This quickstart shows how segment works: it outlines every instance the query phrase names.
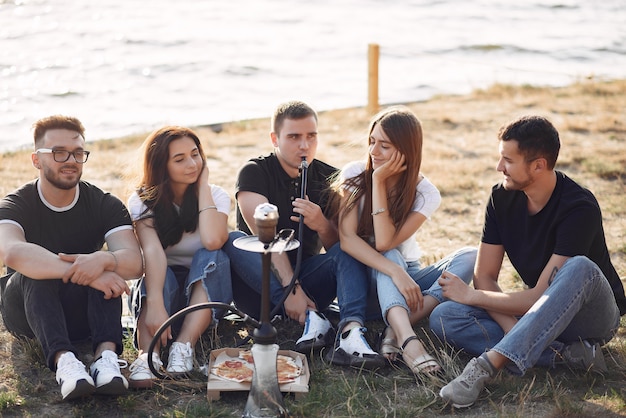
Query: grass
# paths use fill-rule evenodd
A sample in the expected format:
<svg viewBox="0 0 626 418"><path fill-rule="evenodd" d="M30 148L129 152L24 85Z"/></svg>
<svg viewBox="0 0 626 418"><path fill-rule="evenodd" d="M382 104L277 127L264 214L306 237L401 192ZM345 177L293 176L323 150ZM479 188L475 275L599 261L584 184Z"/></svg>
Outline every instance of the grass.
<svg viewBox="0 0 626 418"><path fill-rule="evenodd" d="M491 186L501 179L495 168L497 157L496 132L501 124L521 114L541 114L552 120L561 134L562 148L557 167L593 191L602 206L607 244L619 275L626 278L626 122L622 116L626 105L626 81L585 80L562 89L499 85L464 96L441 96L425 102L407 104L422 120L425 136L423 170L444 196L440 210L421 228L418 239L425 254L423 261L426 265L465 245L476 245L480 237L485 204ZM603 417L626 416L626 321L623 317L617 336L603 348L609 371L602 376L560 368L555 370L533 368L522 378L500 373L471 409L455 411L442 403L436 394L441 384L419 379L400 365L373 372L328 366L318 354L308 359L312 374L309 393L300 400L288 395L284 401L293 417L427 417L431 416L496 417ZM207 377L199 373L184 381L160 380L151 391L133 391L119 398L94 397L70 403L62 402L53 373L45 367L39 345L11 337L0 323L0 416L19 416L229 417L241 416L248 394L243 392L223 393L219 401L208 402L206 396ZM240 165L250 157L270 152L267 119L225 123L219 133L209 127L196 128L208 152L211 182L222 186L233 196L235 175ZM145 134L123 138L89 143L92 153L83 178L125 199L133 188L139 166L138 148ZM334 110L320 114L320 158L339 166L365 155L364 136L369 116L363 108ZM29 151L0 154L0 195L6 194L37 174L29 164ZM222 321L217 333L208 333L197 348L198 360L203 363L213 348L234 347L247 330L240 322ZM447 381L459 374L469 357L438 343L420 322L415 328L445 369ZM302 329L288 320L277 324L281 349L292 349ZM506 261L501 277L503 288L514 291L524 286ZM383 323L368 323L368 337L373 343ZM123 357L131 363L137 354L126 339ZM79 346L85 362L90 363L89 345Z"/></svg>

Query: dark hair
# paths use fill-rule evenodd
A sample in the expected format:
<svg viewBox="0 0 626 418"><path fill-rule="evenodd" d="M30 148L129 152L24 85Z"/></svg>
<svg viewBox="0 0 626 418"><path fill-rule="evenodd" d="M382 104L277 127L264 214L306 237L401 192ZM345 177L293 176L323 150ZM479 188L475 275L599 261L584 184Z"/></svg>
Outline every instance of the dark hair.
<svg viewBox="0 0 626 418"><path fill-rule="evenodd" d="M287 119L298 120L313 116L317 122L318 119L317 114L312 108L303 102L299 101L289 101L278 106L274 112L271 119L271 130L279 136L284 120Z"/></svg>
<svg viewBox="0 0 626 418"><path fill-rule="evenodd" d="M180 241L184 232L192 232L196 230L198 223L198 198L197 181L195 187L191 186L186 189L180 211L175 210L173 199L173 193L169 183L169 175L167 167L169 157L169 145L174 141L184 137L189 137L194 141L200 153L204 158L204 153L199 139L196 133L188 128L176 126L166 126L151 133L145 140L143 145L144 149L143 176L137 191L138 195L147 207L147 211L151 211L155 228L164 249Z"/></svg>
<svg viewBox="0 0 626 418"><path fill-rule="evenodd" d="M372 132L376 125L380 126L390 141L405 158L406 170L401 173L399 180L388 192L387 200L389 213L397 229L402 226L411 212L415 201L417 184L418 184L422 158L423 135L420 121L411 110L403 106L395 106L381 111L371 120L368 133L368 144ZM360 199L365 196L362 215L360 217L357 231L358 235L368 242L373 235L373 224L372 217L367 215L372 212L372 178L373 168L371 158L368 154L365 171L356 177L345 179L341 185L336 182L333 187L337 192L339 188L352 191L340 213L346 214L359 204Z"/></svg>
<svg viewBox="0 0 626 418"><path fill-rule="evenodd" d="M560 148L560 143L558 131L546 118L538 116L524 116L501 127L498 134L498 139L504 141L515 140L518 144L518 149L528 162L538 158L545 158L549 169L553 169L557 160Z"/></svg>
<svg viewBox="0 0 626 418"><path fill-rule="evenodd" d="M59 115L55 115L40 119L32 125L33 132L34 144L36 149L42 145L41 142L47 131L55 129L65 129L79 133L84 138L84 132L85 130L82 124L77 118L69 116Z"/></svg>

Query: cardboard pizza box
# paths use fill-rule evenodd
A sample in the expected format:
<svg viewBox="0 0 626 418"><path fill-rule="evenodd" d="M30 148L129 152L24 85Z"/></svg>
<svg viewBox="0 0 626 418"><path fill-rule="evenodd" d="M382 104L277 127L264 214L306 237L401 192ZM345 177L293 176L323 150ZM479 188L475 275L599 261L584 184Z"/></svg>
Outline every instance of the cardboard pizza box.
<svg viewBox="0 0 626 418"><path fill-rule="evenodd" d="M212 350L210 354L208 373L207 394L208 401L219 400L222 391L250 391L251 382L236 382L227 380L219 377L211 373L213 366L220 355L224 354L235 360L239 360L239 348L224 348L222 349ZM307 359L305 355L291 350L279 350L278 354L288 356L302 363L302 374L292 382L279 385L280 391L284 393L293 393L296 399L302 398L309 388L310 371L308 365Z"/></svg>

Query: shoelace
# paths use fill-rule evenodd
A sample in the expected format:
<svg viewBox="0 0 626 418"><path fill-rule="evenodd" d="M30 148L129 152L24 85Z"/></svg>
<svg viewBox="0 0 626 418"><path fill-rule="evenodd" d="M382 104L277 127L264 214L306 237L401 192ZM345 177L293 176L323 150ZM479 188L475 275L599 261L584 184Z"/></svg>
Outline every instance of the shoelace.
<svg viewBox="0 0 626 418"><path fill-rule="evenodd" d="M127 361L122 359L117 358L117 356L107 356L102 358L97 362L100 363L98 368L103 369L109 369L114 372L119 373L120 368L126 368L128 365Z"/></svg>
<svg viewBox="0 0 626 418"><path fill-rule="evenodd" d="M146 360L147 361L135 362L128 368L131 373L136 371L141 372L148 372L152 373L149 367L148 361ZM160 360L153 359L153 364L158 370L162 365L162 364Z"/></svg>
<svg viewBox="0 0 626 418"><path fill-rule="evenodd" d="M78 378L85 375L87 373L84 366L80 361L76 359L65 361L58 365L58 374L67 378L77 379Z"/></svg>
<svg viewBox="0 0 626 418"><path fill-rule="evenodd" d="M172 352L170 359L170 363L169 367L182 367L182 368L186 367L185 361L186 357L191 356L191 353L186 346L176 346Z"/></svg>
<svg viewBox="0 0 626 418"><path fill-rule="evenodd" d="M479 361L475 361L474 366L470 371L465 377L464 382L469 386L473 386L476 381L480 378L484 376L489 376L489 373L483 369L482 368L478 362Z"/></svg>

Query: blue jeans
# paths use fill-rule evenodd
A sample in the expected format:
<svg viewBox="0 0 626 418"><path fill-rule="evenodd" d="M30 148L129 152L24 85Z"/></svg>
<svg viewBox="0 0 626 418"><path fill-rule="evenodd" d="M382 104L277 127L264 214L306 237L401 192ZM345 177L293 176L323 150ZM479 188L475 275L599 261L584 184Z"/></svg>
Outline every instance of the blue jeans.
<svg viewBox="0 0 626 418"><path fill-rule="evenodd" d="M601 271L594 263L584 256L577 256L567 260L541 297L506 335L500 327L485 310L449 301L437 306L430 317L430 327L439 338L476 357L486 350L494 350L511 360L516 367L508 367L512 372L524 374L527 369L534 366L554 367L560 360L558 355L567 343L583 340L604 344L614 336L619 326L620 315L610 285Z"/></svg>
<svg viewBox="0 0 626 418"><path fill-rule="evenodd" d="M442 294L441 288L437 281L445 269L469 284L473 277L473 270L477 252L475 248L465 247L449 255L432 265L420 269L419 262L406 262L401 254L396 248L383 253L386 258L403 267L407 272L420 287L424 296L428 295L433 297L441 303L445 300ZM376 291L383 318L388 325L386 317L389 310L395 306L403 306L409 314L409 308L404 297L393 282L391 277L373 269L369 269L372 279L376 285Z"/></svg>
<svg viewBox="0 0 626 418"><path fill-rule="evenodd" d="M341 310L341 315L350 318L360 318L363 323L368 289L367 276L365 272L365 267L340 249L339 242L328 249L326 253L312 256L302 261L298 280L307 295L314 303L319 311L326 309L337 295ZM223 248L231 260L231 273L233 284L234 301L238 308L247 314L258 319L260 315L261 301L262 273L261 254L243 250L232 245L235 239L246 236L242 231L233 231ZM284 290L279 279L270 272L270 297L272 308L278 304L282 298Z"/></svg>
<svg viewBox="0 0 626 418"><path fill-rule="evenodd" d="M168 266L163 289L164 306L170 316L189 305L191 288L197 281L202 281L202 285L208 296L209 301L230 304L232 300L232 291L230 273L230 260L224 251L220 250L210 251L202 247L194 255L189 269L181 266ZM139 316L142 302L147 293L144 278L135 283L132 290L132 309L136 320ZM220 309L213 309L214 322L223 316L224 311Z"/></svg>

